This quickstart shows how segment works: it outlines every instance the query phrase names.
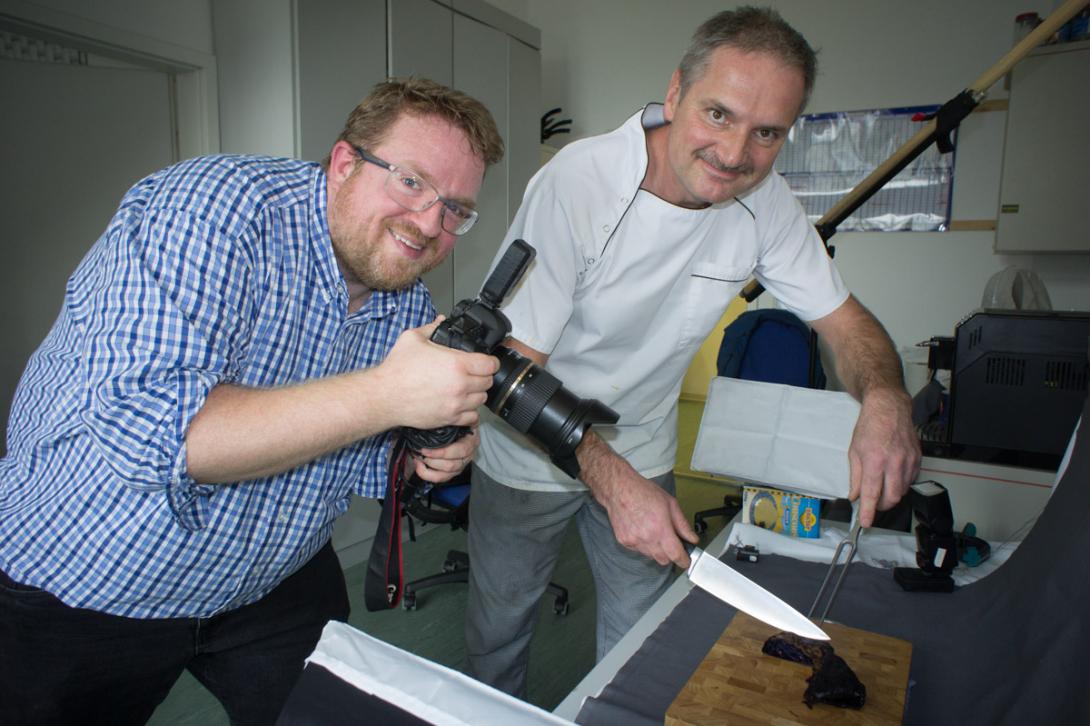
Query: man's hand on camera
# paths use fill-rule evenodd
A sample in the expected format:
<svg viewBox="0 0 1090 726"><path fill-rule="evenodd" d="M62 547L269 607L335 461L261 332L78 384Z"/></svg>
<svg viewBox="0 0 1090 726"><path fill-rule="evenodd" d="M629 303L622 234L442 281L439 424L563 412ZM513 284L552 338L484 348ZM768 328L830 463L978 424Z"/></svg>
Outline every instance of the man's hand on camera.
<svg viewBox="0 0 1090 726"><path fill-rule="evenodd" d="M424 327L403 331L383 362L377 369L391 394L389 405L397 407L395 415L399 424L421 429L430 429L448 425L475 426L479 422L478 408L485 403L487 390L492 386L492 376L500 365L495 357L479 353L467 353L434 343L429 338L443 318L439 317Z"/></svg>
<svg viewBox="0 0 1090 726"><path fill-rule="evenodd" d="M676 499L637 472L621 457L591 431L587 431L578 453L584 482L590 487L596 499L607 511L615 536L619 543L648 557L663 565L672 562L683 568L688 568L689 559L681 540L697 543L699 539L689 524Z"/></svg>
<svg viewBox="0 0 1090 726"><path fill-rule="evenodd" d="M463 470L473 458L480 442L477 429L473 428L469 434L442 448L427 448L413 454L415 473L423 480L434 483L439 483L448 481Z"/></svg>

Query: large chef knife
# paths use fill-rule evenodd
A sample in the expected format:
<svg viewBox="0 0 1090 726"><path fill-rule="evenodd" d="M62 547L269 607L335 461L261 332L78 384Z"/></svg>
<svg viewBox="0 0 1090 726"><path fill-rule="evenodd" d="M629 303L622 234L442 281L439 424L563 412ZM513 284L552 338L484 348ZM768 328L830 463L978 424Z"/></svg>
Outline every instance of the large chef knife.
<svg viewBox="0 0 1090 726"><path fill-rule="evenodd" d="M739 573L729 566L701 549L685 543L691 562L686 574L694 584L735 608L781 630L789 631L810 639L829 640L829 636L801 613L779 598Z"/></svg>

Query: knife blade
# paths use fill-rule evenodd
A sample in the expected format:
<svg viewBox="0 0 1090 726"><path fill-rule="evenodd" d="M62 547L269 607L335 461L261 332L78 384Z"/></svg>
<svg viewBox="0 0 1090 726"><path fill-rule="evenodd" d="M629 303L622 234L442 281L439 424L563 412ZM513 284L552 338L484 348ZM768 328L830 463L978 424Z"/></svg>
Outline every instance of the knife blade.
<svg viewBox="0 0 1090 726"><path fill-rule="evenodd" d="M830 640L829 636L800 612L775 595L739 573L702 549L685 543L690 555L690 565L686 573L692 583L726 603L778 629L792 632L804 637L817 640Z"/></svg>

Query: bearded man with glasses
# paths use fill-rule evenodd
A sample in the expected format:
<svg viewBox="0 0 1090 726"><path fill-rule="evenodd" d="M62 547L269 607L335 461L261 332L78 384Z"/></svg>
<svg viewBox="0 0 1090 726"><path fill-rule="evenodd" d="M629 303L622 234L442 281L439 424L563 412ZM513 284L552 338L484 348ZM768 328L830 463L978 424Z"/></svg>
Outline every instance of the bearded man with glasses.
<svg viewBox="0 0 1090 726"><path fill-rule="evenodd" d="M490 113L476 100L428 80L382 82L354 111L323 164L261 157L215 156L189 159L141 180L126 194L115 217L70 278L59 318L28 364L12 406L7 453L0 468L0 723L144 723L186 668L221 700L233 724L272 723L327 621L349 615L344 578L330 541L333 524L355 495L384 495L392 429L475 425L498 361L431 343L436 311L419 277L444 259L478 216L474 208L486 167L502 159L503 144ZM478 446L475 433L440 450L423 450L412 466L425 481L441 482L459 473Z"/></svg>

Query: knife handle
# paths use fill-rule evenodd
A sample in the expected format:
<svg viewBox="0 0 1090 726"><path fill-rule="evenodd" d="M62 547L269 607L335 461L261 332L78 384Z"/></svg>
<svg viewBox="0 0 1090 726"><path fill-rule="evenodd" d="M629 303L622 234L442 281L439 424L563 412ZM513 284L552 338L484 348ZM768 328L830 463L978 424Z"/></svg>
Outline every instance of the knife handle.
<svg viewBox="0 0 1090 726"><path fill-rule="evenodd" d="M690 576L698 560L703 556L704 552L701 548L682 539L682 543L686 551L690 558L690 563L685 573Z"/></svg>

